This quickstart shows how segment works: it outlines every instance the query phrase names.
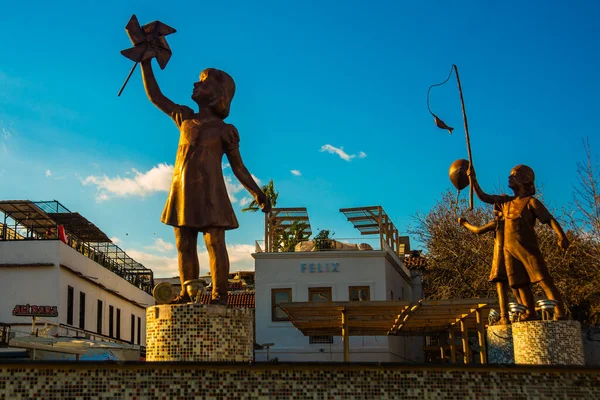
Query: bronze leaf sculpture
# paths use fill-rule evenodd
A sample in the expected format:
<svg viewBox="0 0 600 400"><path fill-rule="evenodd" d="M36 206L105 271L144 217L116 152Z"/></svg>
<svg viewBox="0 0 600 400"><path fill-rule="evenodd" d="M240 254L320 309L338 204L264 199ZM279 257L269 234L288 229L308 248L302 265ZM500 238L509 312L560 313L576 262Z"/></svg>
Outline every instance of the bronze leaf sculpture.
<svg viewBox="0 0 600 400"><path fill-rule="evenodd" d="M135 54L134 61L140 61L145 91L150 101L173 120L180 132L180 136L170 191L160 221L174 227L180 278L182 288L174 303L190 303L184 282L199 278L199 262L197 252L198 233L202 232L208 253L212 282L211 304L227 304L229 262L224 231L239 228L238 222L228 195L222 171L222 157L226 155L233 172L237 178L255 199L264 212L269 212L271 207L269 199L261 190L243 163L239 149L239 136L236 127L224 122L230 111L230 105L235 93L235 83L229 75L221 70L210 68L203 70L198 81L194 83L191 97L198 106L198 113L184 105L174 103L161 92L152 69L152 58L156 58L160 66L167 65L164 56L162 63L160 54L164 44L165 24L156 23L148 29L154 34L148 42L149 35L145 27L146 36L140 43L147 43L142 50L130 51Z"/></svg>

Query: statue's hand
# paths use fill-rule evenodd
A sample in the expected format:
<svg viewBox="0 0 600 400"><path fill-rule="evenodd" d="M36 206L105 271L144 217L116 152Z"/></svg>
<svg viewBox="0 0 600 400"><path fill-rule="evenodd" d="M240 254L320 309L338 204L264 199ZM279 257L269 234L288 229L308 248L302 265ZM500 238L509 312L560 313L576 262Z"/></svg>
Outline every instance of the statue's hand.
<svg viewBox="0 0 600 400"><path fill-rule="evenodd" d="M458 220L459 225L463 226L467 223L469 222L464 218L460 217Z"/></svg>
<svg viewBox="0 0 600 400"><path fill-rule="evenodd" d="M564 236L559 238L558 244L561 249L566 251L567 249L570 245L570 243L566 236Z"/></svg>
<svg viewBox="0 0 600 400"><path fill-rule="evenodd" d="M264 193L260 193L257 198L257 202L260 206L263 212L268 214L271 210L271 203L269 197L264 194Z"/></svg>

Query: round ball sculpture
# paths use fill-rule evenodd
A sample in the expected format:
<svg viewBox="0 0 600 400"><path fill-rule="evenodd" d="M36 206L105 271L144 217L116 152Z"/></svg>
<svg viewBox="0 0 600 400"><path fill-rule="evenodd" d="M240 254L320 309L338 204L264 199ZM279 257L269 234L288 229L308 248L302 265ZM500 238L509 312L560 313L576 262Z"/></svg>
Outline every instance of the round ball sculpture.
<svg viewBox="0 0 600 400"><path fill-rule="evenodd" d="M468 160L462 159L458 159L451 164L449 171L449 176L450 180L457 190L462 190L466 188L469 184L469 178L467 175L467 171L470 165Z"/></svg>

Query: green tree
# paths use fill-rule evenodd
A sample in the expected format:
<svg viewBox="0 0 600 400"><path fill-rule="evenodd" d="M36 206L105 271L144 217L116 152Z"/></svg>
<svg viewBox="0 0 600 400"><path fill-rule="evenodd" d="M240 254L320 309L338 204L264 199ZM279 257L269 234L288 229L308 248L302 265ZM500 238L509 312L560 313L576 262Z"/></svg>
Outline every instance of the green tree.
<svg viewBox="0 0 600 400"><path fill-rule="evenodd" d="M318 234L314 237L315 247L318 250L329 250L333 249L333 241L332 237L336 233L329 230L319 230Z"/></svg>
<svg viewBox="0 0 600 400"><path fill-rule="evenodd" d="M270 200L272 208L276 207L277 200L279 193L275 190L272 178L268 183L262 186L261 189ZM261 210L260 206L255 199L250 203L246 207L242 209L242 212L256 212Z"/></svg>
<svg viewBox="0 0 600 400"><path fill-rule="evenodd" d="M305 240L305 231L309 226L307 224L299 220L295 220L288 228L284 229L277 233L276 238L277 244L276 248L280 251L285 252L295 252L295 246L303 240Z"/></svg>
<svg viewBox="0 0 600 400"><path fill-rule="evenodd" d="M271 205L272 209L276 207L279 194L274 187L274 182L272 178L268 183L262 186L261 189L270 200ZM256 212L262 209L254 198L246 207L242 209L242 212ZM266 248L269 239L267 238L268 232L270 213L265 213L264 218L264 228L265 232L264 243Z"/></svg>

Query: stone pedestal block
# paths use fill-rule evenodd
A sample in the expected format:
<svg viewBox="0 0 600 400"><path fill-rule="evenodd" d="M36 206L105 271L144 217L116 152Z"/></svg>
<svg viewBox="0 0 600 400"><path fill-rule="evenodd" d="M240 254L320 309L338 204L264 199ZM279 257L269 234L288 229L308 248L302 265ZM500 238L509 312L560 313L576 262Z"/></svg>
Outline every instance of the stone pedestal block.
<svg viewBox="0 0 600 400"><path fill-rule="evenodd" d="M146 308L146 361L185 361L248 362L253 360L253 354L254 334L253 330L254 310L230 308L218 305L186 304L179 305L161 305Z"/></svg>
<svg viewBox="0 0 600 400"><path fill-rule="evenodd" d="M541 321L514 322L512 326L515 364L540 364L563 365L584 365L584 357L581 327L578 321Z"/></svg>
<svg viewBox="0 0 600 400"><path fill-rule="evenodd" d="M488 364L515 364L512 331L512 325L492 325L487 328L487 348Z"/></svg>

